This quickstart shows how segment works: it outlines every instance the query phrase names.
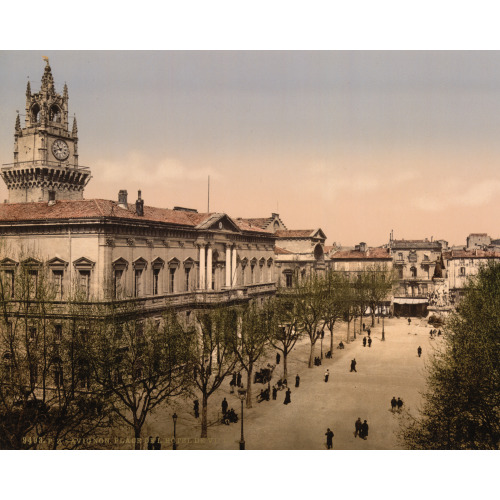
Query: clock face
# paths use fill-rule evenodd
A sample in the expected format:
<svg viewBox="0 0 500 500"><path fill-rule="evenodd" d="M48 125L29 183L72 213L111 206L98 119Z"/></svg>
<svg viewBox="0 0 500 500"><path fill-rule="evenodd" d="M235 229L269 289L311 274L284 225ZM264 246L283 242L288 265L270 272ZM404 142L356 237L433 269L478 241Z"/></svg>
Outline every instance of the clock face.
<svg viewBox="0 0 500 500"><path fill-rule="evenodd" d="M64 160L68 158L69 154L69 149L67 144L64 140L58 139L52 144L52 152L55 158L59 160Z"/></svg>

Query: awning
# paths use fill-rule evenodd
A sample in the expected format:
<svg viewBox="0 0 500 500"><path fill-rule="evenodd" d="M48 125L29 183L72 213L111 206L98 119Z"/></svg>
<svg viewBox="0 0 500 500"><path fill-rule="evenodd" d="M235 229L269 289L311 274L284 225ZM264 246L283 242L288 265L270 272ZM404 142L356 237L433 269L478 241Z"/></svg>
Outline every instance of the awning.
<svg viewBox="0 0 500 500"><path fill-rule="evenodd" d="M423 304L428 303L428 299L424 298L401 298L395 297L393 301L394 303L399 304Z"/></svg>

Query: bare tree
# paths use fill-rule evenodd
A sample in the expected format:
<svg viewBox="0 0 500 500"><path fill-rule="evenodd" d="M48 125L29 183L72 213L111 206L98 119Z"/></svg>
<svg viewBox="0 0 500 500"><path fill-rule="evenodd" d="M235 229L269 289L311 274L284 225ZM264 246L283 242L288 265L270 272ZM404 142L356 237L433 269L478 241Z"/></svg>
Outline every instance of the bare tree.
<svg viewBox="0 0 500 500"><path fill-rule="evenodd" d="M238 360L234 347L237 341L237 315L235 309L225 305L218 305L212 309L199 312L196 316L198 330L193 338L190 363L193 371L194 384L201 394L202 400L201 427L201 438L208 437L208 400L220 387L227 376L233 372Z"/></svg>
<svg viewBox="0 0 500 500"><path fill-rule="evenodd" d="M330 270L325 274L325 292L327 300L326 299L325 314L325 322L330 332L330 351L333 355L334 344L333 339L333 331L335 324L338 320L343 318L346 310L345 303L349 296L349 281L342 272Z"/></svg>

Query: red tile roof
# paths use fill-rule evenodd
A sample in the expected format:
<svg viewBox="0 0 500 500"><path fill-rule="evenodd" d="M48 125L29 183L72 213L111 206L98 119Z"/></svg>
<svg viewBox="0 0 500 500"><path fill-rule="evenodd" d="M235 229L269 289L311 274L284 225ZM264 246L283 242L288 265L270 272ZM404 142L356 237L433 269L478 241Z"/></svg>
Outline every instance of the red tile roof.
<svg viewBox="0 0 500 500"><path fill-rule="evenodd" d="M144 206L144 216L138 216L135 211L135 204L129 204L129 209L121 208L116 201L97 199L87 200L59 200L51 207L47 202L11 203L0 204L0 223L28 221L43 221L85 219L101 219L105 218L122 219L133 221L146 221L160 223L171 224L188 227L194 227L216 214L208 213L197 213L179 210ZM257 227L249 226L245 221L234 221L241 231L272 235Z"/></svg>
<svg viewBox="0 0 500 500"><path fill-rule="evenodd" d="M447 260L456 259L466 258L471 259L477 259L500 258L500 252L492 251L487 251L476 249L471 250L454 250L443 252L443 258Z"/></svg>
<svg viewBox="0 0 500 500"><path fill-rule="evenodd" d="M306 238L311 237L311 236L314 231L313 229L308 229L304 230L279 230L275 232L275 235L279 238L287 239L292 238Z"/></svg>
<svg viewBox="0 0 500 500"><path fill-rule="evenodd" d="M330 257L330 259L335 260L364 260L362 259L371 260L375 259L384 260L392 260L389 249L383 248L369 248L366 252L362 252L354 250L340 250L333 253Z"/></svg>

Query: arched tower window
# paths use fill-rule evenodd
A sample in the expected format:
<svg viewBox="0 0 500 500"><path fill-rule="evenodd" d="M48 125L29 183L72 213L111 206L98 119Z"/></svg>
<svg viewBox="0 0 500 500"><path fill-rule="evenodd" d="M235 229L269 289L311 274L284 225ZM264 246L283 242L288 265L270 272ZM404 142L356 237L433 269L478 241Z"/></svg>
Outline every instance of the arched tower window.
<svg viewBox="0 0 500 500"><path fill-rule="evenodd" d="M51 122L60 123L61 121L61 112L60 108L56 105L52 105L50 109L49 119Z"/></svg>
<svg viewBox="0 0 500 500"><path fill-rule="evenodd" d="M31 110L31 119L32 123L36 123L39 121L40 107L38 104L34 104Z"/></svg>

